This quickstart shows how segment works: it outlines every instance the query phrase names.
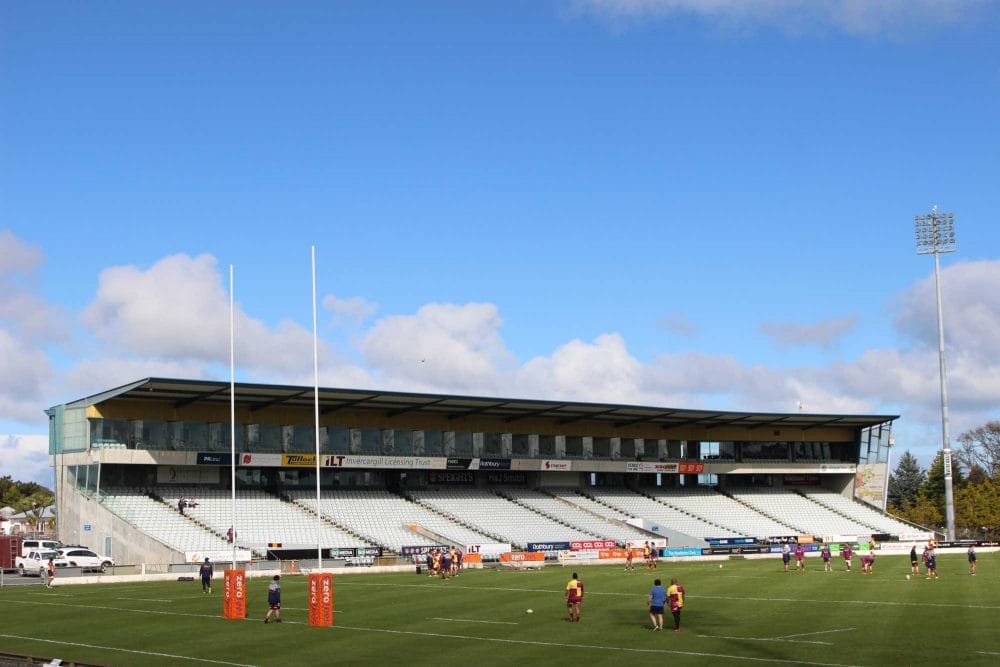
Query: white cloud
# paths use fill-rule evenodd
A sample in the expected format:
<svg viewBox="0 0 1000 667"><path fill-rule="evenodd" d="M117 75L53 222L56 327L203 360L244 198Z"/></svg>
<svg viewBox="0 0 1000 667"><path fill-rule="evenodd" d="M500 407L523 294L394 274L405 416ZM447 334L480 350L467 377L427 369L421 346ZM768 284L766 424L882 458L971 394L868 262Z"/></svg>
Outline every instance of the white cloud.
<svg viewBox="0 0 1000 667"><path fill-rule="evenodd" d="M684 15L700 17L711 23L732 27L752 25L773 25L790 32L811 31L828 26L848 34L869 36L883 33L902 34L907 30L931 29L942 25L973 21L979 9L990 4L985 0L688 0L576 0L573 4L577 12L588 13L619 24L623 21L638 21Z"/></svg>
<svg viewBox="0 0 1000 667"><path fill-rule="evenodd" d="M505 386L504 380L514 365L514 358L507 349L500 333L501 322L496 305L481 303L463 304L429 304L421 307L415 315L385 317L377 321L360 341L360 349L379 377L394 387L422 391L438 388L456 392L495 393Z"/></svg>
<svg viewBox="0 0 1000 667"><path fill-rule="evenodd" d="M48 453L48 435L34 435L0 434L0 457L4 461L3 474L8 475L16 481L33 481L43 485L50 489L54 489L53 474Z"/></svg>
<svg viewBox="0 0 1000 667"><path fill-rule="evenodd" d="M857 320L856 316L845 316L808 324L789 322L764 322L757 328L760 332L773 340L778 347L783 348L806 346L832 347L844 336L852 331L855 327Z"/></svg>
<svg viewBox="0 0 1000 667"><path fill-rule="evenodd" d="M551 356L532 358L517 372L517 387L519 395L560 399L626 403L641 402L646 394L641 390L643 371L641 363L630 354L623 338L617 333L599 335L592 343L576 340L569 341L555 350Z"/></svg>
<svg viewBox="0 0 1000 667"><path fill-rule="evenodd" d="M324 308L332 312L335 324L351 321L361 324L377 312L379 306L360 297L344 299L339 298L332 293L323 298L322 303Z"/></svg>
<svg viewBox="0 0 1000 667"><path fill-rule="evenodd" d="M193 256L179 254L164 258L145 270L132 266L112 267L101 272L96 299L83 311L83 321L95 337L116 349L142 359L175 363L215 364L228 368L230 337L229 297L215 258L208 255ZM312 370L313 350L313 332L290 320L283 320L273 326L248 315L238 303L236 309L236 356L239 369L279 382ZM320 364L324 366L341 364L326 344L319 347Z"/></svg>

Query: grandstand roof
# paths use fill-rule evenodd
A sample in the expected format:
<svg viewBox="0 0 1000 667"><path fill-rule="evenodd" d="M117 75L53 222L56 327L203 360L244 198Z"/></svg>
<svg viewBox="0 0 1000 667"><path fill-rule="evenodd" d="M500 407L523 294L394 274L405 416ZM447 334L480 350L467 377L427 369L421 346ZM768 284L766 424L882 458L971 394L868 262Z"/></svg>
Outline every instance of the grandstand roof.
<svg viewBox="0 0 1000 667"><path fill-rule="evenodd" d="M515 398L480 397L320 387L318 404L323 415L346 409L380 412L392 416L408 413L423 413L455 419L473 415L499 417L510 423L525 418L553 419L563 423L582 421L604 422L618 427L636 424L651 424L666 427L697 425L708 427L733 425L750 428L782 426L806 429L829 426L865 428L893 421L899 415L861 415L794 413L764 413L666 408L662 407ZM229 404L229 381L156 378L150 377L70 403L65 407L78 407L102 403L114 399L172 401L177 408L194 403ZM238 406L255 410L278 405L311 409L314 404L314 387L245 383L235 383L235 399Z"/></svg>

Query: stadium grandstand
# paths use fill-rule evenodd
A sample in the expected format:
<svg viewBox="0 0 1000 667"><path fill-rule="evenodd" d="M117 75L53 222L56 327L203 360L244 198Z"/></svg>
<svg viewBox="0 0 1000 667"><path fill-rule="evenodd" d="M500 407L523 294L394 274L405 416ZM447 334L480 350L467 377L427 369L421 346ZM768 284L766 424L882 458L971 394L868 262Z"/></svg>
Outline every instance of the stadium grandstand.
<svg viewBox="0 0 1000 667"><path fill-rule="evenodd" d="M56 471L58 536L64 543L88 544L124 563L192 563L206 557L225 562L238 550L242 558L301 558L318 552L335 563L362 565L378 558L404 558L444 544L478 554L493 549L545 551L549 556L578 544L632 545L650 542L690 553L754 552L788 540L826 541L915 539L927 532L884 512L892 424L898 416L754 413L527 399L496 398L319 388L319 428L315 423L313 387L235 383L235 420L230 419L230 382L183 379L148 378L48 409L51 454Z"/></svg>

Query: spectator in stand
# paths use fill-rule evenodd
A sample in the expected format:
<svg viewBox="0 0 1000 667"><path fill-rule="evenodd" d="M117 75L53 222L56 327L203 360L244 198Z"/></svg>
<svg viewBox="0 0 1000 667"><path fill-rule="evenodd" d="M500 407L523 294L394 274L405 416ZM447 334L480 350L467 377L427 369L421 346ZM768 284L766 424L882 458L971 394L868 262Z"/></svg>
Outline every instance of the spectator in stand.
<svg viewBox="0 0 1000 667"><path fill-rule="evenodd" d="M185 498L183 495L179 498L177 506L180 514L184 516L184 511L187 506L187 503Z"/></svg>

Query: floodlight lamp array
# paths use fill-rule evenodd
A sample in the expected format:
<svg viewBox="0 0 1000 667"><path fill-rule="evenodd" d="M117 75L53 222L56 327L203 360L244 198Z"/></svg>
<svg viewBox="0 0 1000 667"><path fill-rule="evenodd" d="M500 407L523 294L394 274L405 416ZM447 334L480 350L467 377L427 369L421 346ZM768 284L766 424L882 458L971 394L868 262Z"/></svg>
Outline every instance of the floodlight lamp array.
<svg viewBox="0 0 1000 667"><path fill-rule="evenodd" d="M956 250L956 238L954 228L954 213L939 213L935 212L927 215L918 215L914 216L917 254L927 254L953 252Z"/></svg>

